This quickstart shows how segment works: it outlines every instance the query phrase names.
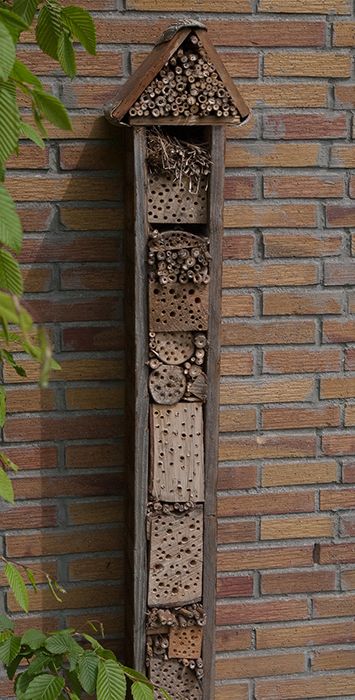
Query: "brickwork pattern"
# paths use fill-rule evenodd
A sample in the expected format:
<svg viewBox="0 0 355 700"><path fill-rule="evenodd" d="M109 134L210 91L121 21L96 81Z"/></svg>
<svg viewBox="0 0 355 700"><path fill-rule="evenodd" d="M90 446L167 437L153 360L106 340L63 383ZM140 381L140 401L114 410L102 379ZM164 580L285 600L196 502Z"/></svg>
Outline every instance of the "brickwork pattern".
<svg viewBox="0 0 355 700"><path fill-rule="evenodd" d="M40 57L28 35L22 55L66 103L73 117L73 134L50 129L52 140L43 153L27 143L11 164L9 187L18 201L26 233L22 259L30 308L36 318L46 323L62 368L45 392L36 388L36 368L26 360L26 383L7 371L9 416L3 437L11 455L23 467L16 481L17 504L2 511L3 553L58 575L68 590L64 605L56 604L45 589L32 600L31 626L82 625L88 617L103 620L111 646L123 647L125 485L123 447L124 336L122 310L124 207L122 188L124 150L116 133L99 115L104 100L140 62L163 28L189 11L207 24L211 36L254 113L246 126L228 128L224 248L219 519L216 700L276 700L355 697L355 488L355 191L352 111L355 107L355 79L352 52L355 42L355 12L350 0L159 0L80 0L94 13L100 47L97 59L80 54L78 77L72 82L62 77L50 59ZM0 697L10 696L10 684L0 679ZM17 610L9 597L9 609Z"/></svg>

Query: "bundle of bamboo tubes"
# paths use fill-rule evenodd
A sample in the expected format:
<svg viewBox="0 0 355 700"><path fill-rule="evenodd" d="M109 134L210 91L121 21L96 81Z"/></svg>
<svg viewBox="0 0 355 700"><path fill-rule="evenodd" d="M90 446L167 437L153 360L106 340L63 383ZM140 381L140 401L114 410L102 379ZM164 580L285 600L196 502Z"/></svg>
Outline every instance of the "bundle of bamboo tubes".
<svg viewBox="0 0 355 700"><path fill-rule="evenodd" d="M213 65L209 59L200 41L196 35L192 33L164 66L156 77L131 108L129 113L131 117L202 117L212 115L218 117L232 117L236 122L239 113L229 93Z"/></svg>

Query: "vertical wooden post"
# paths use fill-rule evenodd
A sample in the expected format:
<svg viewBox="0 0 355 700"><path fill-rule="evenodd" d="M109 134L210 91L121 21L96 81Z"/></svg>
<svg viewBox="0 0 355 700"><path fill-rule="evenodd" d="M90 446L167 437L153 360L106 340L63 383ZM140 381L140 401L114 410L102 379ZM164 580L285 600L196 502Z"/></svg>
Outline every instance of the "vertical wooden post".
<svg viewBox="0 0 355 700"><path fill-rule="evenodd" d="M147 266L146 264L148 223L146 213L146 169L145 154L146 144L145 127L126 129L127 142L129 149L127 160L127 183L126 194L128 229L125 239L126 257L126 280L125 321L127 336L126 354L128 381L126 405L127 417L127 459L128 485L130 494L128 518L127 543L128 565L129 569L127 593L127 634L130 641L130 661L138 671L145 672L145 629L147 578L148 574L146 532L146 515L148 494L149 416L148 376Z"/></svg>
<svg viewBox="0 0 355 700"><path fill-rule="evenodd" d="M223 126L212 126L210 130L211 155L212 163L210 179L208 230L211 257L209 301L209 314L207 372L207 399L205 407L205 500L204 523L204 559L203 602L207 617L204 632L203 653L204 665L203 700L214 700L214 663L215 637L217 524L216 499L219 443L219 392L220 370L220 338L223 224L224 192L224 170L225 130Z"/></svg>

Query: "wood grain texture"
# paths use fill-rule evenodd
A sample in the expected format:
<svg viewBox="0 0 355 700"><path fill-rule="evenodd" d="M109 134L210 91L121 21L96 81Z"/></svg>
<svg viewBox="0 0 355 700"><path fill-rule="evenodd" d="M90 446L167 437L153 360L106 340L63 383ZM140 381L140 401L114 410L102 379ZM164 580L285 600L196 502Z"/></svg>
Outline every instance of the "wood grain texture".
<svg viewBox="0 0 355 700"><path fill-rule="evenodd" d="M204 471L203 426L202 407L200 403L178 403L173 406L152 405L150 411L151 455L151 490L153 498L157 500L171 502L185 502L189 501L200 502L204 501Z"/></svg>
<svg viewBox="0 0 355 700"><path fill-rule="evenodd" d="M148 606L174 607L199 601L202 596L203 533L203 512L202 507L198 507L191 511L181 514L170 513L154 516L151 521L150 540L150 551L148 593Z"/></svg>
<svg viewBox="0 0 355 700"><path fill-rule="evenodd" d="M141 671L145 671L145 627L147 571L146 534L145 516L148 491L148 468L149 446L148 425L149 413L148 378L147 362L148 358L148 318L146 292L146 263L147 227L145 213L146 207L145 130L141 128L125 132L129 147L127 182L127 200L132 202L129 225L130 235L125 236L127 268L129 272L126 277L126 318L127 342L130 350L127 354L127 367L130 389L127 393L127 458L130 498L132 506L129 510L128 535L127 540L129 564L128 586L127 629L128 638L132 640L130 655L135 668Z"/></svg>
<svg viewBox="0 0 355 700"><path fill-rule="evenodd" d="M179 628L171 628L169 636L169 658L196 659L200 658L201 656L202 639L203 631L202 627L196 626L191 627Z"/></svg>
<svg viewBox="0 0 355 700"><path fill-rule="evenodd" d="M217 544L216 505L219 425L220 341L221 305L222 249L223 227L225 133L223 126L211 127L211 150L212 166L210 182L209 225L211 264L211 275L209 301L209 319L208 340L209 346L207 363L208 391L205 412L205 499L204 522L204 563L203 598L205 611L208 611L206 626L204 630L203 655L205 672L203 682L203 696L205 700L214 700L215 691L214 682L216 583L216 550Z"/></svg>

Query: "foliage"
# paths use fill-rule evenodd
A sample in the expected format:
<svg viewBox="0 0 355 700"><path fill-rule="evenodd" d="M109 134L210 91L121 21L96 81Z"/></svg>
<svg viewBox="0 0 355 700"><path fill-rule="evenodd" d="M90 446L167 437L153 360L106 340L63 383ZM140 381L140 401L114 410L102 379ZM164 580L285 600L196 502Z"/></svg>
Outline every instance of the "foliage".
<svg viewBox="0 0 355 700"><path fill-rule="evenodd" d="M58 0L0 0L0 291L0 363L7 363L21 376L25 375L24 369L16 362L12 350L14 346L39 362L41 366L41 385L46 386L50 369L59 369L59 365L52 360L50 348L42 329L35 331L31 317L21 305L18 299L23 293L23 281L19 265L13 254L20 252L22 240L22 226L13 201L6 187L6 164L10 156L18 153L21 136L28 139L43 149L46 135L45 119L62 129L71 129L71 123L65 108L57 98L47 92L39 79L17 56L17 49L23 32L28 31L34 23L37 44L42 51L57 61L68 76L73 77L77 71L73 43L77 39L89 53L96 54L95 28L90 13L77 6L62 7ZM13 490L7 471L17 469L4 454L0 452L0 497L9 502L13 502ZM6 405L5 392L0 386L0 427L4 426ZM21 100L25 102L26 115L22 116L19 106Z"/></svg>
<svg viewBox="0 0 355 700"><path fill-rule="evenodd" d="M15 634L10 620L4 616L0 616L0 659L3 663L9 679L14 680L16 696L19 700L79 700L86 694L95 695L98 700L125 700L128 683L134 700L155 700L155 686L143 675L122 665L112 651L106 649L95 639L87 634L79 633L72 629L67 629L47 635L36 629L28 629L21 637ZM161 691L164 697L169 697L165 692ZM81 643L86 643L86 649Z"/></svg>

